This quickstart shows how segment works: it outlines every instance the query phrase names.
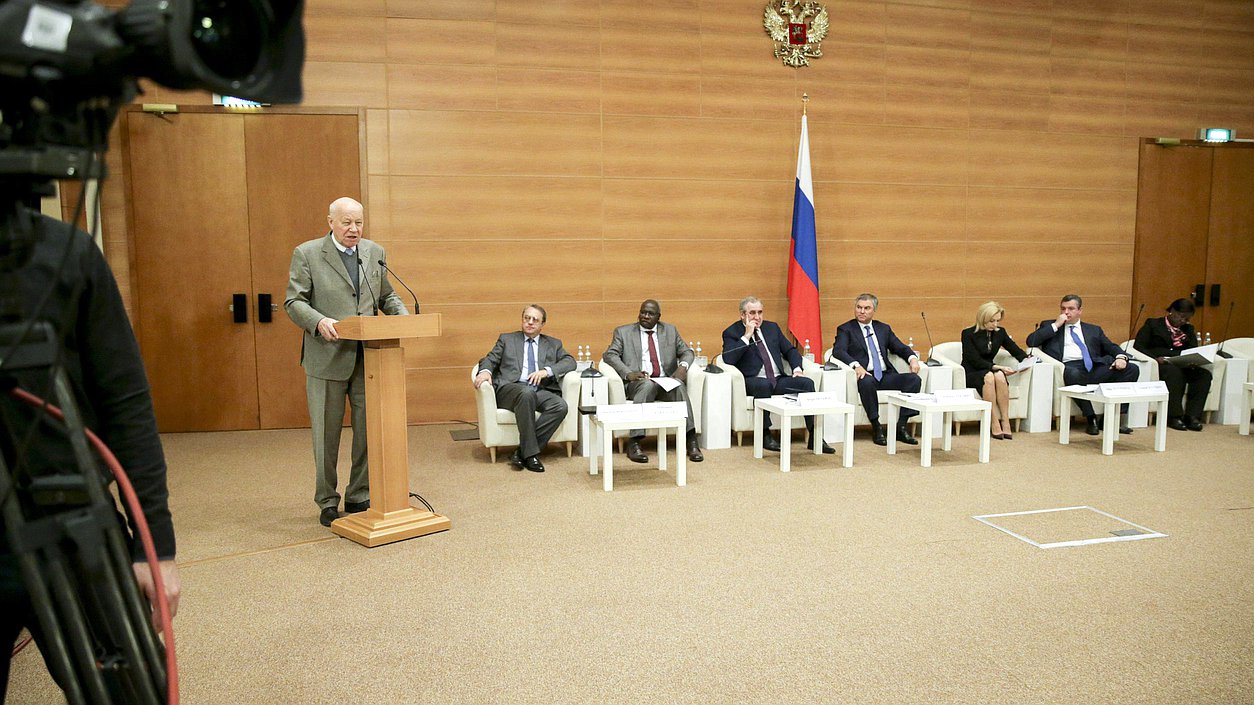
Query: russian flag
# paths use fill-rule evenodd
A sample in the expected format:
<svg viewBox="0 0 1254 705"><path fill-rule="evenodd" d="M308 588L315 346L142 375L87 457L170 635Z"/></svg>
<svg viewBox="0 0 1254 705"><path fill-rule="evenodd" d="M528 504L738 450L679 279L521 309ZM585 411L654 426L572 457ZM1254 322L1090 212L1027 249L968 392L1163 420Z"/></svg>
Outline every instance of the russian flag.
<svg viewBox="0 0 1254 705"><path fill-rule="evenodd" d="M808 143L807 117L803 113L797 164L795 195L791 237L792 243L787 286L787 294L789 301L788 328L800 348L808 340L816 356L821 355L822 341L814 202Z"/></svg>

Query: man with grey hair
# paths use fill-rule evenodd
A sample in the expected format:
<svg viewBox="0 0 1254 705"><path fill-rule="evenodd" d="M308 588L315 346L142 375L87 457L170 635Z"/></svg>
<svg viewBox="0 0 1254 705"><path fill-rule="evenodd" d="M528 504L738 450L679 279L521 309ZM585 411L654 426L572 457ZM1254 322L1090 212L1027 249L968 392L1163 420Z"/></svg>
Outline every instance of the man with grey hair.
<svg viewBox="0 0 1254 705"><path fill-rule="evenodd" d="M865 412L871 423L874 444L887 445L887 434L879 420L878 390L885 389L916 393L921 389L920 364L918 356L894 334L890 326L874 319L879 299L871 293L863 293L856 298L854 304L855 318L838 326L832 352L833 357L852 368L857 378L858 393ZM903 408L896 432L897 441L913 445L918 443L908 429L907 420L919 412ZM909 361L910 373L899 373L886 361L889 352Z"/></svg>
<svg viewBox="0 0 1254 705"><path fill-rule="evenodd" d="M747 395L757 398L767 398L773 395L815 391L814 381L803 375L803 357L790 340L785 336L777 323L763 319L764 309L762 302L756 296L748 296L740 302L740 319L723 331L722 357L724 362L738 368L744 376ZM782 446L768 432L763 440L763 448L778 452ZM813 416L805 416L806 429L813 435ZM771 423L770 414L763 411L764 417L764 428L769 430ZM822 447L824 453L836 452L824 441ZM784 361L791 367L791 374L785 374ZM780 439L787 443L786 429Z"/></svg>
<svg viewBox="0 0 1254 705"><path fill-rule="evenodd" d="M367 458L365 383L361 342L341 339L335 327L342 319L355 316L408 315L407 307L394 292L379 262L385 259L384 247L364 238L364 207L353 198L341 197L330 204L327 220L330 230L325 236L297 245L292 256L284 309L291 320L304 331L300 360L307 374L306 392L311 424L316 478L315 501L320 508L320 523L328 527L339 515L337 463L345 398L349 402L353 434L350 477L344 493L344 510L350 514L370 509Z"/></svg>

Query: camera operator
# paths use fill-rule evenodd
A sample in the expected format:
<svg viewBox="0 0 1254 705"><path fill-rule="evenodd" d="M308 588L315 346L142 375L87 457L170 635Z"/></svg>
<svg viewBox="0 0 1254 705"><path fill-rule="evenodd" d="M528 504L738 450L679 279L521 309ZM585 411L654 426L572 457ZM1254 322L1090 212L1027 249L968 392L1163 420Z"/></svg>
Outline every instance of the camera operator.
<svg viewBox="0 0 1254 705"><path fill-rule="evenodd" d="M175 564L175 535L167 500L166 468L148 385L139 350L113 276L101 252L85 233L19 206L11 214L19 221L0 223L0 228L31 233L27 243L0 243L0 265L0 320L20 325L31 320L51 322L60 337L60 358L85 426L95 432L114 453L134 485L154 542L172 617L182 588ZM18 487L29 477L76 471L76 462L63 427L44 412L12 397L9 393L14 384L55 404L47 369L11 370L0 367L0 449ZM4 700L13 643L23 627L30 628L38 643L41 635L17 561L6 536L0 543L0 661L0 701ZM143 593L153 605L157 596L149 566L143 559L134 519L129 516L133 570ZM0 360L4 360L10 342L0 341ZM13 253L24 246L29 248L29 258Z"/></svg>

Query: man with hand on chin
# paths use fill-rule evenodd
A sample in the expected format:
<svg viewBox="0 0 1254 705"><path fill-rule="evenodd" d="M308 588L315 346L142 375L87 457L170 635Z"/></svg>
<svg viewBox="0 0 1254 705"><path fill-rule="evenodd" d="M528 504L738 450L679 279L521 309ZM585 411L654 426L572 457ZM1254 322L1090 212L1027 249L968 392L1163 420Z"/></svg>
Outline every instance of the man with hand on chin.
<svg viewBox="0 0 1254 705"><path fill-rule="evenodd" d="M747 394L755 398L767 398L773 395L815 391L814 382L803 374L803 358L796 348L784 335L778 324L764 319L764 308L758 297L750 296L740 302L740 319L723 331L722 359L738 368L744 376ZM768 432L763 439L763 446L766 450L777 451L782 447ZM807 430L813 435L814 416L804 416ZM765 415L764 428L769 430L771 423L770 414L762 411ZM824 454L836 452L824 441L822 447ZM782 363L786 360L791 369L790 375L785 373Z"/></svg>

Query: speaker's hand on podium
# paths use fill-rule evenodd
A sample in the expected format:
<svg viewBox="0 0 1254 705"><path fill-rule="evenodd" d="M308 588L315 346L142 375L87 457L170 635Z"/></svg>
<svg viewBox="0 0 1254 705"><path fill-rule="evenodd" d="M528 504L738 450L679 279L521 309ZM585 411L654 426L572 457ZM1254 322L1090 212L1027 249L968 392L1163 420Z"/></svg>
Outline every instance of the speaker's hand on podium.
<svg viewBox="0 0 1254 705"><path fill-rule="evenodd" d="M339 336L334 326L338 321L329 317L324 317L318 323L316 328L319 334L322 337L330 341L335 342L339 340Z"/></svg>

